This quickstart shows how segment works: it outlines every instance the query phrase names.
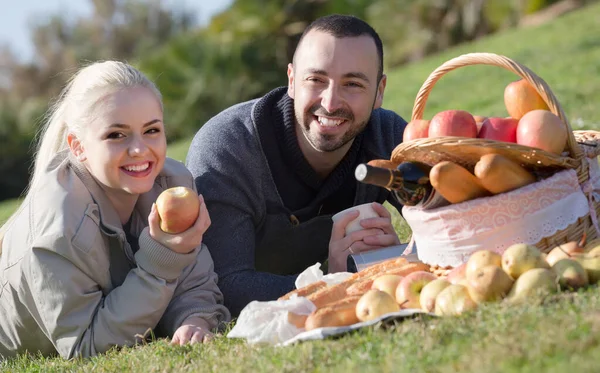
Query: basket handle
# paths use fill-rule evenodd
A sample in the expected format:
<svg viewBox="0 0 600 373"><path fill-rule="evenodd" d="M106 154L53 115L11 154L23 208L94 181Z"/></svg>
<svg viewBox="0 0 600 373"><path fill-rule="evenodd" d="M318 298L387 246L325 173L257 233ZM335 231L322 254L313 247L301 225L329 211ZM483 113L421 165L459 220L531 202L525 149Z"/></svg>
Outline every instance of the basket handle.
<svg viewBox="0 0 600 373"><path fill-rule="evenodd" d="M546 103L552 112L560 118L567 128L567 133L568 137L567 141L568 149L572 158L579 159L583 156L581 147L577 143L575 137L564 112L557 99L546 82L525 66L507 57L491 53L469 53L457 57L447 61L432 72L421 87L416 97L411 120L422 119L427 99L434 85L442 76L451 71L458 68L470 65L489 65L501 67L518 75L530 83Z"/></svg>

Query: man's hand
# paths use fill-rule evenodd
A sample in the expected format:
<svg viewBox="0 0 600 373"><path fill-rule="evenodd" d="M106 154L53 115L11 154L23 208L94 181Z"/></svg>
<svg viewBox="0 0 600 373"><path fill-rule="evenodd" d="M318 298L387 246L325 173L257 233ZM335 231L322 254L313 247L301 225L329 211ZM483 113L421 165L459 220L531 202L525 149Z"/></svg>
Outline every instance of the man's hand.
<svg viewBox="0 0 600 373"><path fill-rule="evenodd" d="M210 329L208 323L203 319L196 317L190 317L177 329L173 336L171 343L173 345L180 345L200 343L209 343L215 336L208 330Z"/></svg>
<svg viewBox="0 0 600 373"><path fill-rule="evenodd" d="M363 242L370 246L386 247L390 246L399 245L400 241L394 228L391 221L391 214L383 205L373 201L372 205L374 209L380 217L363 219L360 223L363 228L368 230L377 229L381 230L380 234L375 235L371 235L364 237Z"/></svg>
<svg viewBox="0 0 600 373"><path fill-rule="evenodd" d="M363 240L369 236L384 236L387 234L379 227L386 225L378 220L372 223L374 227L353 232L346 236L345 235L346 226L353 220L359 216L359 211L350 211L342 215L333 225L331 237L329 244L328 273L347 271L347 255L370 250L381 247L381 245L371 245ZM364 220L381 219L383 218L372 218ZM380 206L385 210L382 205L377 204ZM375 240L376 244L380 240ZM377 210L378 214L381 212Z"/></svg>

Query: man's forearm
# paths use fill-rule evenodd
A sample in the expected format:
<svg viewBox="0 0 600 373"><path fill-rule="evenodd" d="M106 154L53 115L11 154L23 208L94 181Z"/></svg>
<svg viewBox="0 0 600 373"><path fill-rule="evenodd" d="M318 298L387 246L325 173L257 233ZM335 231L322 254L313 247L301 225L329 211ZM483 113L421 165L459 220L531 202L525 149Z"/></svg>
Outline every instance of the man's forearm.
<svg viewBox="0 0 600 373"><path fill-rule="evenodd" d="M267 273L248 270L228 275L220 279L219 286L224 295L225 306L229 309L233 317L237 317L243 308L252 301L271 301L276 300L281 296L294 289L295 289L295 281L297 276L284 276Z"/></svg>

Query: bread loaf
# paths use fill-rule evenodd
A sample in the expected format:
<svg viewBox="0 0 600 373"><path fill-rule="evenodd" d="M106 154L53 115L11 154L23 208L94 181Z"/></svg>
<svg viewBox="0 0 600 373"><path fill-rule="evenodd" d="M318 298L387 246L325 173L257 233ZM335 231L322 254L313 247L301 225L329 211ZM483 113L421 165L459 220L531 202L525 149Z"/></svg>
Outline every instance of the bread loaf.
<svg viewBox="0 0 600 373"><path fill-rule="evenodd" d="M349 278L338 284L322 288L306 297L318 308L345 298L347 294L346 290L353 284L358 281L374 274L381 273L391 269L400 267L408 263L407 259L400 257L396 258L393 258L370 266L359 272L352 274Z"/></svg>
<svg viewBox="0 0 600 373"><path fill-rule="evenodd" d="M325 288L327 285L327 283L323 281L318 281L303 287L294 290L278 298L278 300L286 300L291 298L295 294L301 297L306 297L311 294L322 288Z"/></svg>
<svg viewBox="0 0 600 373"><path fill-rule="evenodd" d="M317 310L310 314L306 320L305 326L306 330L310 330L323 327L327 327L346 326L354 324L359 321L356 315L356 306L361 297L358 295L356 296L348 296Z"/></svg>
<svg viewBox="0 0 600 373"><path fill-rule="evenodd" d="M403 277L413 272L420 271L430 271L430 266L424 263L420 262L412 262L396 268L392 268L383 272L374 274L353 284L347 290L347 295L361 295L365 293L370 290L374 281L379 277L385 274L389 274L398 275Z"/></svg>

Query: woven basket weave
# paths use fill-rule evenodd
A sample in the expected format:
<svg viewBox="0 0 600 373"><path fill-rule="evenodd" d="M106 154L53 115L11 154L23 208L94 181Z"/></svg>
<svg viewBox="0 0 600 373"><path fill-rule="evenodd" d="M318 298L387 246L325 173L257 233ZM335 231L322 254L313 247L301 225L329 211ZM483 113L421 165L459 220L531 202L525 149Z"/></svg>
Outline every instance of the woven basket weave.
<svg viewBox="0 0 600 373"><path fill-rule="evenodd" d="M512 72L529 82L541 96L553 113L560 117L567 128L568 138L565 151L560 155L517 144L485 139L460 137L441 137L417 139L399 144L393 151L390 161L395 165L405 161L417 161L432 165L448 160L462 165L471 171L482 155L490 153L497 153L510 158L529 170L544 173L552 173L562 169L576 169L580 187L590 180L587 158L596 158L600 153L600 131L573 131L566 116L557 99L545 81L526 67L504 56L488 53L472 53L459 56L446 62L432 72L418 92L413 108L411 120L422 119L428 97L433 87L440 78L447 73L458 68L473 65L490 65L500 67ZM547 252L557 245L580 239L585 231L589 240L599 236L592 222L592 217L588 214L565 229L541 240L536 245L540 250ZM600 215L600 203L593 202L595 213Z"/></svg>

